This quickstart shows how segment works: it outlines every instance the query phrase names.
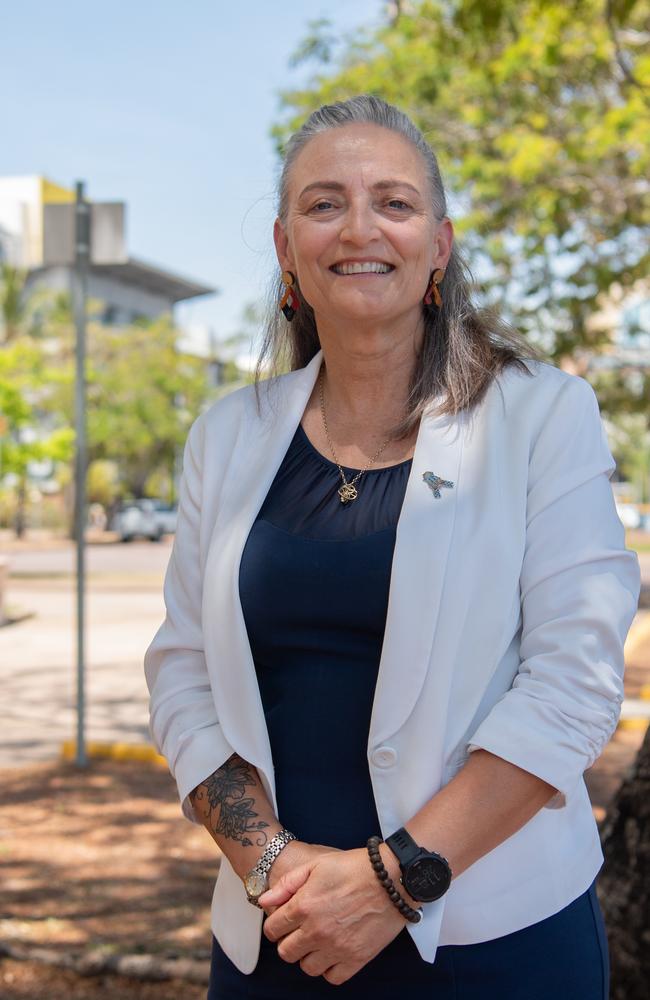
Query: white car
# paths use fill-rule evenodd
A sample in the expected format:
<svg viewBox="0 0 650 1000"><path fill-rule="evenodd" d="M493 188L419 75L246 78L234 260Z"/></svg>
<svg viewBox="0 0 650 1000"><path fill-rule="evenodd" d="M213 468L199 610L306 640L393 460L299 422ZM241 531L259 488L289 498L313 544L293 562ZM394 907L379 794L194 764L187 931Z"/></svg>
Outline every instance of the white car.
<svg viewBox="0 0 650 1000"><path fill-rule="evenodd" d="M145 537L152 541L159 541L165 533L174 533L176 525L176 508L160 500L148 498L144 498L136 500L125 501L114 515L110 528L118 534L121 542L129 542L136 537Z"/></svg>

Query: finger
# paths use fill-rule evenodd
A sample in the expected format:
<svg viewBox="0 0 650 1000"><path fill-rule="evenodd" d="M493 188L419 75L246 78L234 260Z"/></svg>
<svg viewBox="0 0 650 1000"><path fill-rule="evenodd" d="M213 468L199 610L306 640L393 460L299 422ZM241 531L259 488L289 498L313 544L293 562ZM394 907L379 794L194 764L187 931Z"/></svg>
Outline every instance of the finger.
<svg viewBox="0 0 650 1000"><path fill-rule="evenodd" d="M308 975L314 977L323 975L328 969L332 967L333 956L322 952L312 951L305 955L300 961L300 966L303 972Z"/></svg>
<svg viewBox="0 0 650 1000"><path fill-rule="evenodd" d="M263 931L268 940L276 942L287 935L299 929L304 919L304 914L301 908L297 906L291 899L287 904L277 908L274 912L267 917L263 924Z"/></svg>
<svg viewBox="0 0 650 1000"><path fill-rule="evenodd" d="M315 862L310 861L291 870L283 875L275 886L262 894L258 901L263 908L270 906L280 906L287 902L294 894L307 880Z"/></svg>
<svg viewBox="0 0 650 1000"><path fill-rule="evenodd" d="M278 944L277 951L280 958L289 963L295 963L306 957L313 948L313 943L308 943L307 938L303 931L299 928L298 930L282 938Z"/></svg>
<svg viewBox="0 0 650 1000"><path fill-rule="evenodd" d="M323 975L326 980L333 985L340 985L350 979L362 968L364 963L339 963L327 969Z"/></svg>

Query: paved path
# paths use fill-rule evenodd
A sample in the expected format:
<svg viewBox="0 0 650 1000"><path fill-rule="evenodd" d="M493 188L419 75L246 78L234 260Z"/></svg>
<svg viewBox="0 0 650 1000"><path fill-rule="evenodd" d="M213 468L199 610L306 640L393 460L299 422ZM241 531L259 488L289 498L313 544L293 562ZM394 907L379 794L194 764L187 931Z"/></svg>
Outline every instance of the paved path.
<svg viewBox="0 0 650 1000"><path fill-rule="evenodd" d="M62 742L75 738L76 657L75 646L75 592L71 574L74 552L71 545L44 551L14 551L10 555L12 573L20 574L10 580L8 602L10 609L33 611L33 616L0 630L0 681L2 696L0 715L0 768L51 759L59 754ZM171 548L169 540L160 545L146 544L90 546L87 610L87 739L99 741L142 742L148 740L148 695L142 669L143 655L164 615L162 581ZM638 701L644 684L650 684L650 611L639 611L626 646L626 696L622 716L640 715ZM650 584L650 555L641 559L644 578Z"/></svg>
<svg viewBox="0 0 650 1000"><path fill-rule="evenodd" d="M89 575L135 573L139 575L155 574L161 577L166 567L171 549L171 540L168 538L159 543L138 542L91 545L86 546L86 570ZM75 549L70 543L53 547L5 549L2 556L8 560L10 572L13 578L70 576L75 573Z"/></svg>
<svg viewBox="0 0 650 1000"><path fill-rule="evenodd" d="M76 596L71 579L64 580L12 579L8 602L11 609L33 611L35 615L0 630L0 680L2 696L0 735L0 768L51 759L59 754L62 742L76 737L76 643L75 630ZM141 576L105 577L88 583L86 646L87 739L102 741L142 742L147 740L148 696L142 666L144 653L164 615L160 573L144 584Z"/></svg>

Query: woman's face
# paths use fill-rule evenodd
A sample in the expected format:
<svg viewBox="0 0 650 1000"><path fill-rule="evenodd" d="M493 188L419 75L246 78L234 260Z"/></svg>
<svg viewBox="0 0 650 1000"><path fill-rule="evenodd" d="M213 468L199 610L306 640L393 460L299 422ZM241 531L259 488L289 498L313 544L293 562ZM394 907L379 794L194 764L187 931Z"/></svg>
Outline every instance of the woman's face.
<svg viewBox="0 0 650 1000"><path fill-rule="evenodd" d="M448 218L439 223L434 217L429 179L420 153L401 135L370 123L336 128L312 138L296 158L289 180L287 217L284 225L277 220L274 233L280 266L296 273L303 297L313 308L317 319L378 323L412 320L417 328L421 322L423 298L433 269L445 266L452 248L453 230Z"/></svg>

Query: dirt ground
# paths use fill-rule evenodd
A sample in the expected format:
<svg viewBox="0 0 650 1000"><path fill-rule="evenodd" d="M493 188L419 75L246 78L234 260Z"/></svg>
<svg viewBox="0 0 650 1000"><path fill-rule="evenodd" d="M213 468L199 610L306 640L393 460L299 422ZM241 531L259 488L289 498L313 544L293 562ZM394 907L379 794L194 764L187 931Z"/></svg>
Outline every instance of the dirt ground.
<svg viewBox="0 0 650 1000"><path fill-rule="evenodd" d="M193 959L208 966L210 951L209 907L220 854L204 828L189 824L181 815L175 785L167 772L156 766L108 761L93 761L88 771L79 772L73 764L54 763L0 772L0 942L11 948L47 948L57 955L78 958L154 954L169 959ZM144 983L114 975L81 978L63 969L31 962L19 962L0 958L0 1000L28 997L43 1000L130 998L165 1000L191 1000L205 995L205 988L187 983Z"/></svg>
<svg viewBox="0 0 650 1000"><path fill-rule="evenodd" d="M37 963L5 960L0 962L0 1000L204 1000L207 987L176 980L161 982L142 982L122 976L109 975L87 978Z"/></svg>
<svg viewBox="0 0 650 1000"><path fill-rule="evenodd" d="M209 910L220 854L204 828L188 823L181 815L175 784L166 770L150 764L95 759L84 772L70 763L58 762L0 771L0 1000L204 1000L211 944ZM644 733L619 729L593 768L585 775L595 815L600 826L621 780L636 755ZM194 981L175 979L153 982L105 971L89 977L58 966L68 960L102 963L127 955L139 961L152 954L155 962L182 960L192 965ZM35 961L29 956L37 949L48 949L54 961ZM647 679L647 667L636 676L632 665L629 681ZM20 952L27 960L16 961L11 952Z"/></svg>

